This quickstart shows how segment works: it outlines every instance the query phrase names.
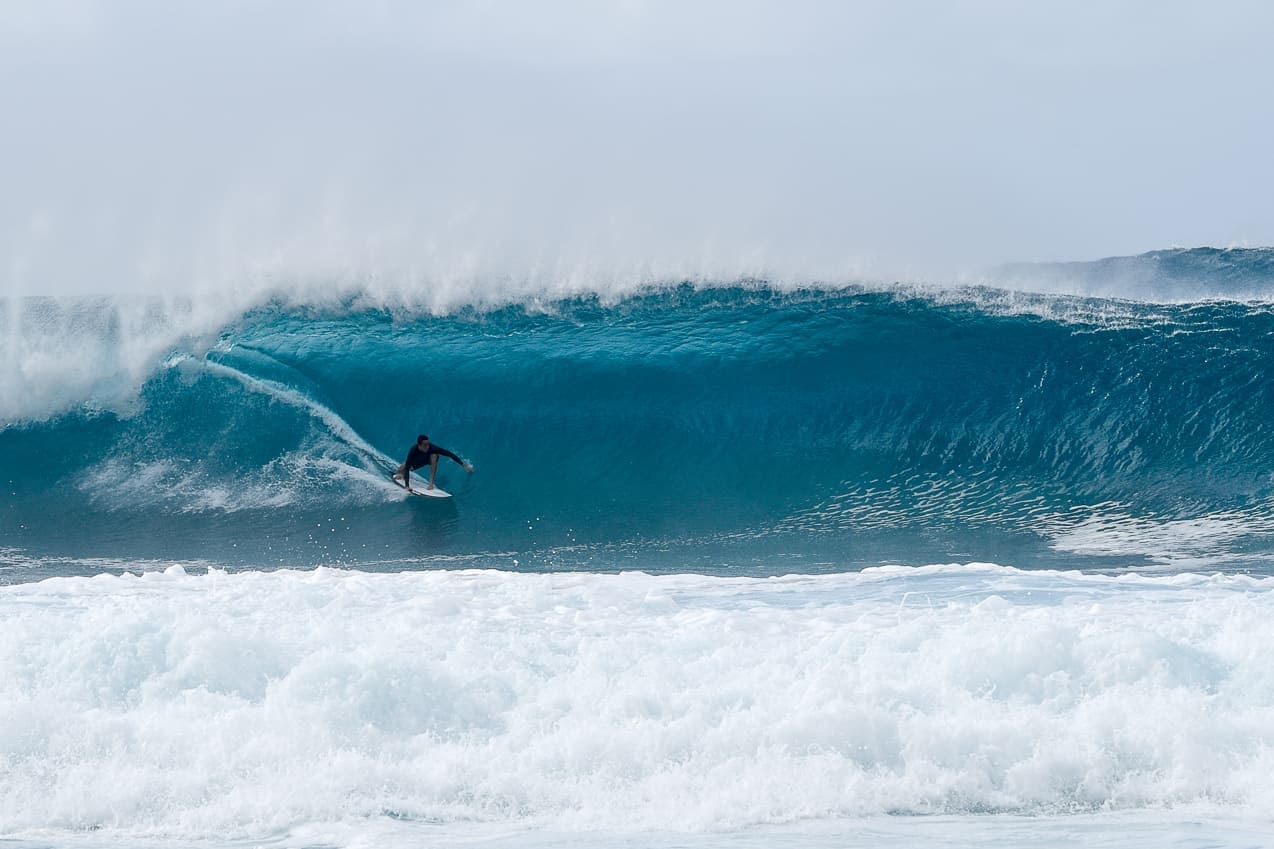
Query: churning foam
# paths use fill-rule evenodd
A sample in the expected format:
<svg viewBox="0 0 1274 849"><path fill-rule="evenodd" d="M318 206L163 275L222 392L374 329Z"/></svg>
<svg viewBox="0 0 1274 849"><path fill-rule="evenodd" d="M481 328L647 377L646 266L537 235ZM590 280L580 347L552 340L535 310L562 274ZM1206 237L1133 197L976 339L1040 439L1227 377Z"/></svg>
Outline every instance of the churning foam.
<svg viewBox="0 0 1274 849"><path fill-rule="evenodd" d="M6 837L97 829L114 836L252 837L319 823L401 821L561 829L717 830L893 812L1059 814L1177 807L1221 815L1269 810L1274 678L1263 649L1274 637L1274 581L1233 577L1100 577L965 565L765 579L465 571L380 574L332 570L190 575L176 565L165 573L57 579L0 589L0 822Z"/></svg>
<svg viewBox="0 0 1274 849"><path fill-rule="evenodd" d="M220 330L245 304L234 298L215 298L204 301L162 297L42 298L0 299L0 310L7 328L0 351L0 427L16 422L39 421L80 406L128 413L142 383L178 344L193 348L206 347Z"/></svg>

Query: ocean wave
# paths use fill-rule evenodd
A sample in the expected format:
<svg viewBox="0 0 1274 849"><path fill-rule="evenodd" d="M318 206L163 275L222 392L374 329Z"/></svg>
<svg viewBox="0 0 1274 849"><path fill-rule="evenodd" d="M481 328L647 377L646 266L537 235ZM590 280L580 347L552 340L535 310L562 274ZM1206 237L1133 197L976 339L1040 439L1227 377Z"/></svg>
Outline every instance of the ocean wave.
<svg viewBox="0 0 1274 849"><path fill-rule="evenodd" d="M340 304L259 306L199 341L174 350L161 343L169 314L156 308L157 331L126 344L132 326L107 311L52 312L51 328L83 322L97 334L70 335L48 360L46 399L87 391L94 400L61 417L20 419L0 433L0 454L17 502L3 522L39 546L55 529L42 530L45 515L76 514L89 533L165 534L162 517L274 513L273 538L295 540L309 516L375 508L402 498L385 477L418 433L424 432L481 467L471 478L444 461L441 474L464 495L466 532L488 550L604 545L620 540L816 537L850 544L867 534L983 530L1038 539L1050 550L1088 556L1095 546L1077 542L1076 523L1101 524L1100 505L1118 504L1125 521L1160 525L1232 515L1240 530L1208 539L1221 545L1269 537L1274 439L1263 425L1274 413L1269 367L1274 316L1264 303L1213 302L1173 305L1031 297L1066 316L1007 307L978 293L938 298L900 290L777 291L761 286L705 289L681 285L610 303L594 298L441 314ZM59 351L76 363L67 376L56 373ZM112 409L101 400L117 389L129 402ZM374 548L371 519L357 548ZM225 534L216 517L203 536Z"/></svg>
<svg viewBox="0 0 1274 849"><path fill-rule="evenodd" d="M982 314L1034 316L1057 322L1112 328L1177 321L1181 305L1212 299L1246 301L1256 311L1274 291L1274 249L1198 249L1159 252L1094 262L1005 266L967 279L938 281L804 276L774 277L666 271L623 274L541 272L458 279L411 275L272 275L214 289L197 287L168 294L65 297L39 296L0 298L3 367L0 372L0 427L47 419L79 408L130 411L144 382L172 355L206 353L219 337L261 310L334 315L385 312L401 320L493 313L515 306L529 314L569 312L584 301L623 311L625 303L684 291L756 292L760 297L817 298L838 294L883 294L897 299L929 301L941 309L965 307Z"/></svg>

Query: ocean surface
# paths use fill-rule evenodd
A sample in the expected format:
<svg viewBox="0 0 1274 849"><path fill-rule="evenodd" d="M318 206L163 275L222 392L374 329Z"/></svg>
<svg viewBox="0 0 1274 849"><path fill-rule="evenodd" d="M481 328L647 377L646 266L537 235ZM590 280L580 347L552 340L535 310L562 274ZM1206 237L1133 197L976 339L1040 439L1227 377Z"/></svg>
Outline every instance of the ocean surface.
<svg viewBox="0 0 1274 849"><path fill-rule="evenodd" d="M755 280L601 285L539 294L497 281L470 296L362 286L280 286L254 298L9 296L0 309L0 846L935 846L1264 846L1274 841L1274 409L1274 249L1189 249L1083 263L1005 266L975 280L790 286ZM472 475L443 458L437 478L452 500L411 499L387 479L420 432L474 464Z"/></svg>

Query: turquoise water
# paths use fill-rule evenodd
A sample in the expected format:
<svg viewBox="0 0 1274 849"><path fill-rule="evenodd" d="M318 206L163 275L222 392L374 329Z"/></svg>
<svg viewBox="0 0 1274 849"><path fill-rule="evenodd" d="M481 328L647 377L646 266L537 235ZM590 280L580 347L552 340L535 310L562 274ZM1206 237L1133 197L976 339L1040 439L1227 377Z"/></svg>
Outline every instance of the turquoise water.
<svg viewBox="0 0 1274 849"><path fill-rule="evenodd" d="M113 409L86 395L49 416L14 416L0 434L0 460L10 495L0 525L12 561L35 558L198 559L229 565L374 565L428 557L520 569L685 569L763 574L975 559L1033 568L1123 568L1209 557L1217 567L1258 568L1271 549L1274 383L1270 379L1274 316L1265 302L1210 301L1169 304L988 289L782 291L753 285L704 290L681 286L603 303L597 297L432 315L421 310L272 304L234 318L203 339L176 339L139 379L128 403ZM472 477L444 459L439 482L457 495L446 503L405 503L384 477L421 432L475 464ZM122 343L112 304L30 299L6 306L24 327L73 325L105 348Z"/></svg>

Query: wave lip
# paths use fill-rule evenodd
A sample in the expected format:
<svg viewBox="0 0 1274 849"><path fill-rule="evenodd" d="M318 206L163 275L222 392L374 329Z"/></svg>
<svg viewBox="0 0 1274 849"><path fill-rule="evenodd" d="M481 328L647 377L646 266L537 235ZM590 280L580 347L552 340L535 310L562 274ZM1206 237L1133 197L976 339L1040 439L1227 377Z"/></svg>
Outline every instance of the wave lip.
<svg viewBox="0 0 1274 849"><path fill-rule="evenodd" d="M900 298L923 297L942 303L974 303L989 312L1039 314L1045 317L1086 321L1129 312L1117 305L1077 303L1074 297L1179 302L1203 299L1269 300L1274 294L1274 248L1198 248L1169 250L1088 262L1007 264L992 270L977 281L998 288L976 289L963 280L798 276L788 277L746 273L737 268L689 273L679 266L622 273L597 269L575 272L537 270L520 275L508 272L463 280L407 274L281 274L242 280L213 292L194 287L185 294L0 298L0 325L4 330L0 371L0 427L44 420L80 408L129 412L143 383L171 356L207 352L222 333L235 327L254 311L271 304L286 310L348 313L383 311L408 317L457 315L466 311L491 312L516 304L531 312L556 312L572 301L591 298L610 306L688 285L700 291L740 289L782 294L805 292L893 292ZM1032 294L1045 292L1063 297L1044 300Z"/></svg>
<svg viewBox="0 0 1274 849"><path fill-rule="evenodd" d="M1268 810L1272 673L1252 647L1273 639L1271 580L1196 576L1107 578L1063 573L1033 573L977 564L760 580L627 574L524 575L472 571L391 575L333 571L187 575L182 568L136 576L60 579L0 589L0 735L7 791L0 814L9 836L97 829L118 837L249 838L318 823L387 817L440 824L486 823L562 829L711 830L884 813L1044 815L1179 807L1228 817Z"/></svg>
<svg viewBox="0 0 1274 849"><path fill-rule="evenodd" d="M237 308L218 299L203 303L180 297L46 297L0 298L0 327L5 328L0 351L0 430L13 425L39 424L66 412L107 410L126 415L136 409L138 391L168 357L181 350L203 350Z"/></svg>

